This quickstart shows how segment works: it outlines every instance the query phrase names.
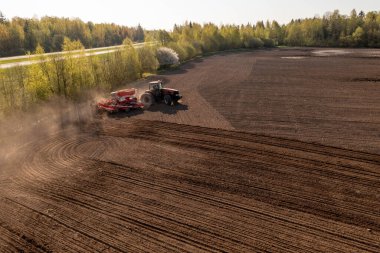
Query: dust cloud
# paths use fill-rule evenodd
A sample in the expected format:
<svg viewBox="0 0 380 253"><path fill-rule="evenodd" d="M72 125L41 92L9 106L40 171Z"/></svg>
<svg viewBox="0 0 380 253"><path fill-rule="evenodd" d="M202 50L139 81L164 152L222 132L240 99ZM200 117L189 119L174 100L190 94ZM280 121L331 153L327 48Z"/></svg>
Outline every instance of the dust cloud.
<svg viewBox="0 0 380 253"><path fill-rule="evenodd" d="M65 134L66 132L75 130L80 131L85 131L87 125L93 123L96 117L96 103L102 99L110 97L110 93L105 93L102 91L91 90L84 94L81 102L75 102L66 100L60 97L53 98L48 102L35 106L26 112L15 112L0 119L0 180L7 176L15 174L20 166L20 162L28 153L33 152L31 144L37 141L43 141L55 134L60 133ZM139 101L141 96L146 90L146 85L144 81L144 88L136 88L132 85L136 90L135 96ZM123 87L127 89L132 87ZM138 82L133 84L140 84Z"/></svg>
<svg viewBox="0 0 380 253"><path fill-rule="evenodd" d="M41 104L26 112L15 112L14 114L6 116L0 120L0 179L16 174L20 166L19 161L28 154L33 151L32 145L27 144L45 140L51 136L58 133L64 133L68 130L84 131L85 126L93 122L95 113L95 103L102 95L93 92L92 98L84 102L74 102L65 100L61 98L55 98L48 102Z"/></svg>

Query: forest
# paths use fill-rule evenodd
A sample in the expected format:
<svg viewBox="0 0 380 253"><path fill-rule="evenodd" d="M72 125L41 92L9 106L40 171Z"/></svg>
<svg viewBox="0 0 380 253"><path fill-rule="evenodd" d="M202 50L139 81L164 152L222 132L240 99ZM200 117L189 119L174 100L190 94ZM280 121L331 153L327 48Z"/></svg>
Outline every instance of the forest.
<svg viewBox="0 0 380 253"><path fill-rule="evenodd" d="M337 10L320 17L293 20L284 26L275 21L259 22L255 24L237 25L216 25L212 23L201 24L190 22L180 25L174 25L172 31L160 30L149 31L140 27L127 27L114 24L96 24L75 19L44 17L40 19L28 19L16 17L9 20L0 12L0 56L7 56L29 53L39 55L40 63L0 70L0 116L16 110L24 111L55 96L59 96L76 101L83 97L84 92L94 89L109 91L144 76L145 73L155 73L158 69L189 60L195 57L218 51L283 46L346 47L380 47L380 13L375 11L366 13L352 10L350 15L343 15ZM114 53L98 56L85 57L84 49L116 45L124 45ZM45 56L44 52L66 51L63 57L55 55ZM144 47L135 49L132 42L150 41ZM83 57L78 57L73 54L73 50L80 50ZM163 62L163 58L172 59L171 62ZM162 57L162 53L172 55L169 57Z"/></svg>
<svg viewBox="0 0 380 253"><path fill-rule="evenodd" d="M161 42L196 41L200 43L204 50L223 50L229 48L272 46L308 46L331 47L380 47L380 14L376 11L365 13L361 11L352 10L349 15L344 15L337 10L318 17L293 20L287 24L281 25L275 21L259 22L255 24L218 26L210 23L202 25L190 22L183 25L174 25L173 31L146 31L140 25L136 27L129 27L112 24L95 24L91 22L86 23L77 18L75 19L53 17L31 18L25 18L15 17L9 20L0 11L0 57L7 56L22 55L28 52L34 52L39 44L47 52L61 51L65 36L71 40L79 40L85 48L93 48L120 45L125 38L138 42L144 41L146 34L156 33Z"/></svg>
<svg viewBox="0 0 380 253"><path fill-rule="evenodd" d="M45 52L56 52L62 50L65 37L75 40L79 40L85 48L89 48L104 47L116 45L121 45L124 39L127 38L137 42L144 42L144 32L141 26L135 27L129 27L112 24L95 24L91 22L86 23L77 18L75 19L52 17L43 17L40 19L35 18L29 19L25 18L15 17L10 20L6 19L0 11L0 57L6 56L23 55L29 52L34 52L38 45L42 46Z"/></svg>

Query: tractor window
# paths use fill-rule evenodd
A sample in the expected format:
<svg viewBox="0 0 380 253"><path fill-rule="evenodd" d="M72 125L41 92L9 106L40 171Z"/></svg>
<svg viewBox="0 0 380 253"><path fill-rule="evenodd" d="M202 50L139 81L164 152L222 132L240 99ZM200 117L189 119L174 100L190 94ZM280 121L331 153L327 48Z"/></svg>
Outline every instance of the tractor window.
<svg viewBox="0 0 380 253"><path fill-rule="evenodd" d="M160 90L162 88L161 83L157 83L159 84L154 84L153 87L154 90Z"/></svg>
<svg viewBox="0 0 380 253"><path fill-rule="evenodd" d="M160 82L153 82L149 84L149 89L152 90L161 90L162 88L162 83Z"/></svg>

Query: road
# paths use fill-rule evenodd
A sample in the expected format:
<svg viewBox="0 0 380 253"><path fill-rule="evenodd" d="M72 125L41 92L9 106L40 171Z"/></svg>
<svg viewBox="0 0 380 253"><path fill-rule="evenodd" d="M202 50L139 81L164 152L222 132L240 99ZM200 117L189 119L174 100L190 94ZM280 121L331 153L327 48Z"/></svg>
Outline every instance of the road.
<svg viewBox="0 0 380 253"><path fill-rule="evenodd" d="M29 58L37 56L35 55L22 55L24 56L20 56L8 57L0 58L0 69L4 69L11 68L17 66L24 66L34 64L41 62L41 60L32 60ZM109 53L116 51L117 49L122 47L122 45L118 45L120 46L103 47L99 48L85 49L85 56L97 55ZM48 53L44 54L44 56L48 56L65 54L67 52L55 52L53 53ZM25 61L21 61L1 64L1 61L17 60L20 59L25 59ZM136 48L142 47L145 43L135 43L134 46ZM71 52L76 53L77 53L76 57L79 57L80 55L81 50L76 50Z"/></svg>

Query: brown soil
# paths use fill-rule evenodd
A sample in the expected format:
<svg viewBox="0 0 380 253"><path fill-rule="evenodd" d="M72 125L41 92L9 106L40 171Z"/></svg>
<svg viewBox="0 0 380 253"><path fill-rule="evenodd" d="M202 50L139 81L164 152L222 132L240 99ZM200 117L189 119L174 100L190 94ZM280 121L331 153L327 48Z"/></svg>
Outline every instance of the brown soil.
<svg viewBox="0 0 380 253"><path fill-rule="evenodd" d="M380 248L380 119L379 84L362 78L379 79L379 60L363 57L359 54L350 56L315 57L308 48L295 50L277 50L217 55L190 63L178 70L161 77L172 87L180 89L184 96L182 104L177 107L156 105L146 111L99 117L80 126L38 134L38 139L20 144L0 160L1 169L0 182L0 252L379 252ZM143 88L142 82L133 85ZM23 133L17 133L15 137L21 138Z"/></svg>
<svg viewBox="0 0 380 253"><path fill-rule="evenodd" d="M291 55L300 55L299 51L288 50L284 51L271 51L255 53L234 54L227 57L219 56L209 59L210 65L209 72L218 73L201 79L204 85L200 87L200 92L236 129L284 137L328 145L380 154L380 86L378 81L380 77L380 58L363 58L361 49L351 57L310 57L302 59L284 59L280 57ZM310 55L307 50L303 55ZM229 69L228 74L222 73Z"/></svg>

